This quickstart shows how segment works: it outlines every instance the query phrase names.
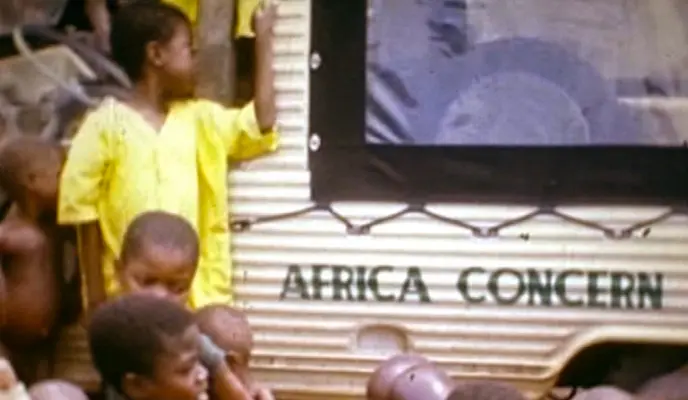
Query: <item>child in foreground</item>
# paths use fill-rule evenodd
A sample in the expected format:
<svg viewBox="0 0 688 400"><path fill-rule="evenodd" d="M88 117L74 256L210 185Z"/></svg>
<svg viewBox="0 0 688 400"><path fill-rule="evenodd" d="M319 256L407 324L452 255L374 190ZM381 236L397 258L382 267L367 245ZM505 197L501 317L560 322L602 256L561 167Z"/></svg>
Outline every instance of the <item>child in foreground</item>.
<svg viewBox="0 0 688 400"><path fill-rule="evenodd" d="M199 310L196 314L196 320L202 332L210 338L214 344L223 350L226 355L231 369L251 394L255 400L274 400L274 396L269 390L258 385L251 375L249 367L253 345L253 336L247 319L244 313L229 306L223 305L209 305Z"/></svg>
<svg viewBox="0 0 688 400"><path fill-rule="evenodd" d="M10 197L12 204L7 214L0 224L0 282L0 336L21 379L30 384L38 377L38 368L49 356L51 340L59 319L63 300L62 292L64 280L62 268L56 261L60 259L59 234L54 220L59 176L64 156L59 146L33 137L20 136L5 141L0 147L0 185Z"/></svg>
<svg viewBox="0 0 688 400"><path fill-rule="evenodd" d="M154 296L139 294L137 295L125 295L101 306L91 317L89 329L89 343L94 363L105 384L114 389L119 396L129 400L208 400L208 371L200 362L198 343L200 339L200 332L194 321L193 314L181 305Z"/></svg>
<svg viewBox="0 0 688 400"><path fill-rule="evenodd" d="M115 276L115 258L120 253L126 228L137 215L148 210L163 210L184 217L200 234L200 263L190 291L189 302L192 307L231 302L231 269L226 177L228 160L246 160L277 149L272 61L273 27L276 17L275 5L271 2L257 10L254 19L256 35L256 99L242 109L230 109L209 101L194 99L194 73L195 65L191 25L187 16L177 8L159 2L143 1L120 8L112 23L111 40L112 56L134 82L134 88L127 102L107 98L87 116L73 141L61 179L58 219L61 224L76 225L80 236L80 251L87 310L122 291Z"/></svg>

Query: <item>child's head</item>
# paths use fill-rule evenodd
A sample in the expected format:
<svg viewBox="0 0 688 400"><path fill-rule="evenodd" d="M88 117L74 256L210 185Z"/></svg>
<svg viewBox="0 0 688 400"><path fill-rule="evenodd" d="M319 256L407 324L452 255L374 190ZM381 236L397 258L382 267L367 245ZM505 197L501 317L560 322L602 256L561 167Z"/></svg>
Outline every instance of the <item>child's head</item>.
<svg viewBox="0 0 688 400"><path fill-rule="evenodd" d="M82 389L72 383L56 380L50 380L37 383L31 386L29 390L29 395L32 400L88 400L88 397Z"/></svg>
<svg viewBox="0 0 688 400"><path fill-rule="evenodd" d="M238 363L248 366L253 348L253 337L248 320L243 312L226 305L220 304L213 304L199 309L196 314L196 320L202 332L210 337L214 343L224 350L229 353L236 353Z"/></svg>
<svg viewBox="0 0 688 400"><path fill-rule="evenodd" d="M96 309L92 317L89 328L89 343L94 364L104 382L131 400L158 400L162 399L195 400L207 399L207 385L208 372L199 362L199 350L200 332L195 323L193 314L181 305L157 297L133 294L120 297Z"/></svg>
<svg viewBox="0 0 688 400"><path fill-rule="evenodd" d="M10 198L16 201L33 201L43 209L52 209L56 208L59 178L64 159L64 152L58 144L49 142L36 137L24 136L19 136L7 139L0 144L0 185L7 193Z"/></svg>
<svg viewBox="0 0 688 400"><path fill-rule="evenodd" d="M225 351L232 365L232 368L245 385L250 385L248 368L253 347L253 338L249 323L244 313L229 306L218 304L204 307L197 311L196 316L197 323L202 333L210 337L213 343Z"/></svg>
<svg viewBox="0 0 688 400"><path fill-rule="evenodd" d="M495 382L474 381L459 384L454 388L447 398L447 400L525 400L525 396L519 392L516 388L511 385L503 383Z"/></svg>
<svg viewBox="0 0 688 400"><path fill-rule="evenodd" d="M118 277L125 293L147 293L179 303L184 303L188 296L199 258L199 239L193 227L183 217L160 211L141 213L131 222L124 236L122 249L117 263Z"/></svg>
<svg viewBox="0 0 688 400"><path fill-rule="evenodd" d="M135 83L147 80L155 80L165 96L172 99L190 97L193 93L195 82L195 64L191 24L187 16L179 9L160 1L138 1L121 8L113 19L110 38L112 56Z"/></svg>

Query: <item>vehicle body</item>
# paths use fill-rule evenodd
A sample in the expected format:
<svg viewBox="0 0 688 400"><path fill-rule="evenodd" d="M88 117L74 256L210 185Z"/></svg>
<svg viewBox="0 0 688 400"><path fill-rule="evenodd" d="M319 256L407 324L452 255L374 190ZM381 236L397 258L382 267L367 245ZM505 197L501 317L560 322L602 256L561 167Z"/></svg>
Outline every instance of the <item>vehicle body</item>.
<svg viewBox="0 0 688 400"><path fill-rule="evenodd" d="M233 235L233 247L236 305L247 312L256 338L252 365L258 379L274 389L279 399L363 399L367 378L380 361L399 352L417 352L429 358L458 380L485 379L514 383L533 399L543 397L555 386L584 386L606 382L633 385L684 363L688 346L688 227L685 214L678 212L642 226L635 224L664 215L666 207L578 206L558 209L576 221L550 213L504 226L496 235L476 236L473 232L414 211L372 227L366 235L348 229L339 216L356 227L407 208L403 203L336 203L327 208L312 209L308 152L312 132L309 127L310 17L312 0L281 0L275 45L279 116L283 144L278 153L236 168L231 175L231 210L236 219L249 218ZM486 229L531 213L537 206L455 204L429 204L431 212ZM688 109L681 99L623 99L633 107L670 112L676 119L688 118ZM64 334L71 346L62 349L77 365L87 350L82 334L72 329ZM91 371L77 366L61 365L65 377L80 374L91 380ZM260 219L300 210L305 212L272 220Z"/></svg>
<svg viewBox="0 0 688 400"><path fill-rule="evenodd" d="M325 208L253 225L233 235L233 248L237 305L247 311L257 339L253 362L258 378L274 387L280 399L363 398L367 377L381 360L400 352L416 352L429 357L457 379L493 379L514 383L532 398L540 398L556 386L594 385L603 382L640 381L686 361L682 351L688 343L688 300L686 268L688 257L688 226L681 212L643 227L634 224L663 215L665 207L574 206L558 209L563 213L600 226L584 226L547 213L503 228L496 237L478 238L468 230L413 212L373 227L367 235L354 234ZM277 27L276 62L279 114L283 140L279 153L237 168L232 175L231 208L236 217L266 218L311 206L308 149L311 132L309 128L309 34L310 0L283 0L280 7L282 21ZM527 214L538 207L504 205L430 204L430 211L486 229ZM405 203L332 203L333 211L358 225L405 209ZM628 99L621 100L637 108L669 110L677 118L687 118L683 99ZM620 373L653 362L656 371ZM623 232L629 227L628 236L613 238L610 232ZM647 354L654 354L655 361L648 361Z"/></svg>

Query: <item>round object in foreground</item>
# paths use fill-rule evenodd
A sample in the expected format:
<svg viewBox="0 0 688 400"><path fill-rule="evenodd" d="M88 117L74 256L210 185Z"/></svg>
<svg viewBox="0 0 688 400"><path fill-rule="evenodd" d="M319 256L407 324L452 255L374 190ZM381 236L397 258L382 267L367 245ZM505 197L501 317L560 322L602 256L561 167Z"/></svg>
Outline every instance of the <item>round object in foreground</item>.
<svg viewBox="0 0 688 400"><path fill-rule="evenodd" d="M368 400L390 400L391 393L395 380L399 377L406 371L418 365L429 364L429 361L419 355L409 354L401 354L392 357L381 363L368 380L366 396Z"/></svg>

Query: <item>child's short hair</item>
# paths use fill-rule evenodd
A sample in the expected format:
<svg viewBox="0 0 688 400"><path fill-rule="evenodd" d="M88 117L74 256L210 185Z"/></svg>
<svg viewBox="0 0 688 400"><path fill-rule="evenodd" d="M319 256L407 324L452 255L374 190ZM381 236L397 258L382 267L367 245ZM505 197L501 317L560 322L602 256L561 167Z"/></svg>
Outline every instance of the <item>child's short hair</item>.
<svg viewBox="0 0 688 400"><path fill-rule="evenodd" d="M475 381L458 384L452 391L447 398L447 400L525 400L524 395L517 390L514 386L508 384L497 382Z"/></svg>
<svg viewBox="0 0 688 400"><path fill-rule="evenodd" d="M110 40L112 57L123 69L132 80L137 80L141 78L142 69L146 60L146 47L150 42L157 41L164 42L171 39L180 23L191 25L189 18L178 8L158 0L138 0L119 9L112 21Z"/></svg>
<svg viewBox="0 0 688 400"><path fill-rule="evenodd" d="M146 246L155 245L171 249L183 249L188 251L195 264L199 256L199 241L197 233L187 220L177 215L161 211L153 211L140 214L130 223L124 236L120 257L120 261L124 263L141 255Z"/></svg>
<svg viewBox="0 0 688 400"><path fill-rule="evenodd" d="M243 355L248 363L253 347L253 338L249 323L245 314L241 311L226 305L220 304L212 304L199 309L196 313L196 321L201 331L212 339L214 343L220 347L225 351L233 351Z"/></svg>
<svg viewBox="0 0 688 400"><path fill-rule="evenodd" d="M89 343L94 364L105 382L121 392L123 378L128 372L151 377L154 371L156 359L166 351L164 340L180 336L195 323L193 314L181 305L153 296L134 294L122 296L97 308L92 317L89 328Z"/></svg>
<svg viewBox="0 0 688 400"><path fill-rule="evenodd" d="M64 152L58 144L35 137L29 136L19 136L6 139L0 144L0 188L4 189L12 197L18 193L28 182L34 176L48 171L58 173L64 158Z"/></svg>
<svg viewBox="0 0 688 400"><path fill-rule="evenodd" d="M32 400L88 400L88 396L86 394L80 387L68 382L57 380L48 380L39 382L31 386L29 390L29 394Z"/></svg>

